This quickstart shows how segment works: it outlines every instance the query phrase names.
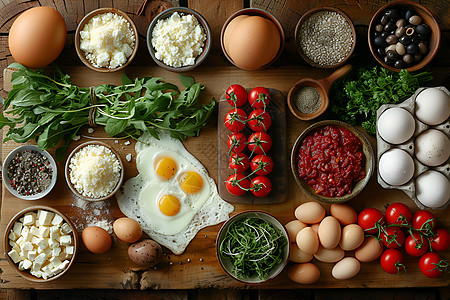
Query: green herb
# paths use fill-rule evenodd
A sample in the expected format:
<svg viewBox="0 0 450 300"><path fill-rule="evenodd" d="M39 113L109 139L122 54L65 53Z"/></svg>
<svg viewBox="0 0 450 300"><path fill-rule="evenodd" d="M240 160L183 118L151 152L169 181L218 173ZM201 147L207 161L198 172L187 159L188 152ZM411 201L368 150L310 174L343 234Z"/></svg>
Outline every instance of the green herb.
<svg viewBox="0 0 450 300"><path fill-rule="evenodd" d="M432 80L431 72L424 72L417 74L413 74L403 69L399 73L383 68L374 67L373 69L363 68L358 69L356 73L356 79L349 78L342 81L336 85L333 95L331 110L336 117L352 125L361 125L370 135L375 135L376 131L376 125L377 111L380 106L384 104L395 104L404 101L409 97L425 82Z"/></svg>
<svg viewBox="0 0 450 300"><path fill-rule="evenodd" d="M254 218L244 218L233 223L229 227L224 238L220 244L219 252L221 256L230 258L233 264L233 273L244 278L248 278L256 276L261 279L265 279L273 267L283 261L283 257L285 246L287 242L286 238L271 224L260 218L252 217Z"/></svg>
<svg viewBox="0 0 450 300"><path fill-rule="evenodd" d="M124 74L122 78L122 86L117 86L104 84L94 88L96 103L92 102L89 88L81 88L72 84L69 75L65 74L55 65L53 74L49 76L45 75L43 70L31 70L19 64L15 63L8 67L18 69L12 75L12 83L13 87L4 103L5 110L0 119L0 128L10 126L4 141L13 140L18 143L23 143L34 138L39 148L43 150L56 146L60 141L64 140L64 145L56 150L56 160L62 160L66 152L69 143L78 132L82 126L89 124L89 116L91 109L95 107L94 124L105 126L106 133L111 137L122 138L130 137L136 139L146 131L158 139L158 130L167 130L173 138L183 140L188 136L198 136L200 129L204 127L211 117L215 104L214 98L209 105L199 106L199 93L205 88L199 83L195 83L192 78L179 75L181 80L186 89L180 93L176 85L164 82L159 78L147 77L137 78L133 81Z"/></svg>

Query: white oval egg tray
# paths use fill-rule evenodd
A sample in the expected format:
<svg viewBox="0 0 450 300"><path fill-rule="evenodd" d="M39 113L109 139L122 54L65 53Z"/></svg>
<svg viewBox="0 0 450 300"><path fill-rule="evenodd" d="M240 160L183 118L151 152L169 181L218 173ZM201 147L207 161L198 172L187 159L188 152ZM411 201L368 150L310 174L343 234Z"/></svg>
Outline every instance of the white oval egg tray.
<svg viewBox="0 0 450 300"><path fill-rule="evenodd" d="M386 142L379 134L378 129L376 134L377 142L377 170L380 157L387 151L394 148L402 149L408 153L413 159L415 168L413 177L405 184L401 185L391 185L385 182L380 175L379 170L377 172L377 178L378 182L383 188L390 189L397 189L401 190L409 196L416 204L421 209L431 209L425 206L417 199L416 194L415 182L417 177L421 174L429 170L433 170L438 171L444 175L450 180L450 157L445 163L435 167L426 166L419 161L415 156L415 139L424 131L431 128L439 130L450 138L450 120L448 119L444 122L435 126L431 126L419 121L415 115L416 96L421 92L427 88L419 88L412 96L403 102L398 104L386 104L381 106L377 112L377 121L385 110L394 107L402 108L411 113L415 120L415 131L412 137L402 144L391 144ZM435 87L443 91L450 96L450 92L445 87ZM450 204L450 200L446 202L448 203L436 209L444 209Z"/></svg>

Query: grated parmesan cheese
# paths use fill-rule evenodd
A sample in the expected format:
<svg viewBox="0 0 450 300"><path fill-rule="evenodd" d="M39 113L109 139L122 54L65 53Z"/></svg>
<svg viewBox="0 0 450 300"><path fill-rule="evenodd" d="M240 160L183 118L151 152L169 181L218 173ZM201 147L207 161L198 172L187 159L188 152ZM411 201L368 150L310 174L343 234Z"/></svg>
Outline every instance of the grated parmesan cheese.
<svg viewBox="0 0 450 300"><path fill-rule="evenodd" d="M106 196L112 192L120 178L121 167L118 159L112 151L106 147L101 145L89 145L82 148L74 154L70 161L69 170L69 174L70 180L76 190L84 196L91 198L98 198Z"/></svg>

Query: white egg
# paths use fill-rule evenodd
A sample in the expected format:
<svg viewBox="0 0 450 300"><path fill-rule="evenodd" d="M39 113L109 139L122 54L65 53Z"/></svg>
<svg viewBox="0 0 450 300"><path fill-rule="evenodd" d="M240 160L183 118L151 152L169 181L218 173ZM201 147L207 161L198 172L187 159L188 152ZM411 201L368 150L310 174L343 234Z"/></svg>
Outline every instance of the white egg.
<svg viewBox="0 0 450 300"><path fill-rule="evenodd" d="M449 118L450 114L450 96L441 89L433 88L427 88L418 94L416 98L415 114L419 120L429 125L437 125L443 122Z"/></svg>
<svg viewBox="0 0 450 300"><path fill-rule="evenodd" d="M444 206L450 198L450 183L448 179L441 173L434 170L430 170L417 177L416 182L416 198L425 206L431 208L438 208Z"/></svg>
<svg viewBox="0 0 450 300"><path fill-rule="evenodd" d="M415 155L420 162L428 166L437 166L442 164L446 162L450 155L450 141L448 137L442 132L438 130L434 129L428 129L422 133L416 138L415 143Z"/></svg>
<svg viewBox="0 0 450 300"><path fill-rule="evenodd" d="M377 122L377 127L379 135L383 138L386 142L394 144L400 144L405 142L413 136L415 129L415 124L414 117L406 110L402 108L394 107L386 110L382 113Z"/></svg>
<svg viewBox="0 0 450 300"><path fill-rule="evenodd" d="M402 185L408 182L412 177L415 169L413 160L411 156L405 151L400 149L395 148L385 152L379 159L379 173L383 180L388 184L397 186L398 185Z"/></svg>

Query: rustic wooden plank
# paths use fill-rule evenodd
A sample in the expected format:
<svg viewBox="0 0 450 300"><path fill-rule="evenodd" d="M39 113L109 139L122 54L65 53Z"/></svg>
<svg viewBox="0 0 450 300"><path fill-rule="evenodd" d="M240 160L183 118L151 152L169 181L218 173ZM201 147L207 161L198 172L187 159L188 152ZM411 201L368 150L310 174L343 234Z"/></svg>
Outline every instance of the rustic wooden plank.
<svg viewBox="0 0 450 300"><path fill-rule="evenodd" d="M394 291L379 289L371 289L370 292L366 289L340 290L333 289L327 290L316 290L314 294L314 300L344 299L355 299L376 300L380 299L387 300L408 300L412 299L423 300L434 300L439 299L439 293L437 289L426 289L413 288L409 289L398 289Z"/></svg>
<svg viewBox="0 0 450 300"><path fill-rule="evenodd" d="M20 3L12 2L7 5L0 10L0 33L8 32L9 28L9 26L5 26L8 22L15 18L21 13L27 9L31 8L32 7L39 6L39 3L36 1L29 1L31 2Z"/></svg>
<svg viewBox="0 0 450 300"><path fill-rule="evenodd" d="M258 300L281 300L279 299L288 300L309 300L314 298L314 290L304 290L300 291L296 290L259 290L259 295Z"/></svg>

